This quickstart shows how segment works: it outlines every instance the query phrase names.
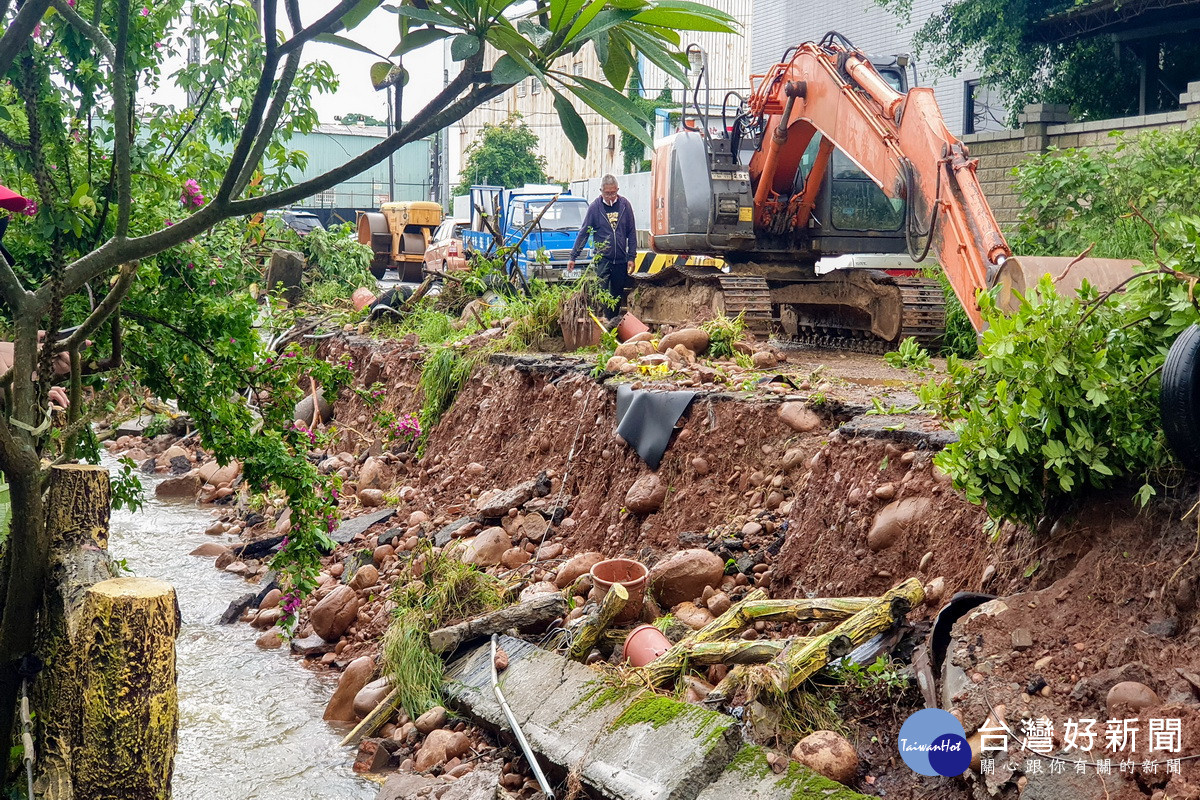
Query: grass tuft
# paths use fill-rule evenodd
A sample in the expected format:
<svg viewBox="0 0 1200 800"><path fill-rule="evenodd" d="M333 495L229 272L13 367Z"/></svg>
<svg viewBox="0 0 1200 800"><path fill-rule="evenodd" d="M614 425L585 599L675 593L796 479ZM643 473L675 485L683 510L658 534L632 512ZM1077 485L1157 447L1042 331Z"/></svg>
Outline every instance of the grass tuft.
<svg viewBox="0 0 1200 800"><path fill-rule="evenodd" d="M734 344L742 338L745 328L744 316L740 314L735 318L730 318L724 315L720 315L700 325L709 334L709 347L706 355L711 359L729 358L735 355Z"/></svg>

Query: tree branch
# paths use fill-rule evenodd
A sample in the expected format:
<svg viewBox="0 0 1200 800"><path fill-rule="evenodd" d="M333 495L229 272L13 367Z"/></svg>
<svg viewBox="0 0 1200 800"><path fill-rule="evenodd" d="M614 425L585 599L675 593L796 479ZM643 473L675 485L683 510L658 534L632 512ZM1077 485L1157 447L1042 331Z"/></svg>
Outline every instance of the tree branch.
<svg viewBox="0 0 1200 800"><path fill-rule="evenodd" d="M230 160L229 166L215 197L213 203L219 207L228 204L256 138L262 130L263 118L272 95L272 90L279 61L276 26L276 4L274 0L268 0L263 7L264 19L264 40L266 51L263 62L263 67L251 106L247 114L245 125Z"/></svg>
<svg viewBox="0 0 1200 800"><path fill-rule="evenodd" d="M105 297L82 324L65 340L54 345L55 352L67 351L74 352L85 342L87 338L115 312L119 309L120 305L127 295L137 273L139 264L136 260L123 265L115 283Z"/></svg>
<svg viewBox="0 0 1200 800"><path fill-rule="evenodd" d="M336 25L344 15L357 5L360 0L341 0L335 7L311 25L300 31L291 39L281 45L279 55L285 55L295 50L302 49L306 43Z"/></svg>
<svg viewBox="0 0 1200 800"><path fill-rule="evenodd" d="M127 55L130 5L129 0L117 0L118 26L114 54L112 96L114 119L114 159L117 183L117 201L118 209L114 238L121 239L128 234L132 205L130 152L132 145Z"/></svg>
<svg viewBox="0 0 1200 800"><path fill-rule="evenodd" d="M232 196L238 197L249 182L254 172L259 166L262 156L275 133L275 129L287 103L287 99L299 69L302 51L298 50L288 55L283 71L276 86L274 99L261 127L257 138L234 186Z"/></svg>
<svg viewBox="0 0 1200 800"><path fill-rule="evenodd" d="M13 21L0 39L0 74L6 73L20 52L27 44L34 31L50 4L50 0L28 0L25 4L21 7Z"/></svg>
<svg viewBox="0 0 1200 800"><path fill-rule="evenodd" d="M33 294L24 288L12 267L2 253L0 253L0 295L11 310L14 318L22 314L25 306L32 300Z"/></svg>

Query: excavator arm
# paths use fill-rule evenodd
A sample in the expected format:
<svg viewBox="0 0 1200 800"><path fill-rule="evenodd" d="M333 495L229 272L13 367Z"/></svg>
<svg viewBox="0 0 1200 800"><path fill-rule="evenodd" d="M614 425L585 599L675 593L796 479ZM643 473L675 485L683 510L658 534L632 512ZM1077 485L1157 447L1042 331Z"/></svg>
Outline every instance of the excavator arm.
<svg viewBox="0 0 1200 800"><path fill-rule="evenodd" d="M834 41L821 44L807 43L789 51L790 60L775 65L757 81L748 103L750 112L766 121L765 142L750 160L749 171L754 193L754 217L757 230L806 224L834 146L841 150L890 197L908 202L908 218L905 223L911 254L916 258L925 236L932 236L935 254L976 330L984 326L974 297L978 290L990 288L1012 253L988 205L975 174L977 161L969 157L966 147L947 129L930 88L914 88L903 94L894 90L861 54ZM802 155L817 132L824 137L802 193L793 196L791 189Z"/></svg>

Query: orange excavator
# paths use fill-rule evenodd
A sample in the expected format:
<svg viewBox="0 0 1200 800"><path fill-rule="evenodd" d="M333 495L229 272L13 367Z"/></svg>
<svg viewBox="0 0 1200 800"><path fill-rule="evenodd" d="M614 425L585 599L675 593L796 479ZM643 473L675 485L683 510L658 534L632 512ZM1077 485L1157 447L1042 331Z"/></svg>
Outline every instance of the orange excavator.
<svg viewBox="0 0 1200 800"><path fill-rule="evenodd" d="M732 92L721 105L719 123L710 105L698 101L705 72L701 66L689 112L690 127L661 141L655 150L652 176L651 247L659 253L721 256L722 267L690 266L685 259L639 282L630 310L649 323L722 313L743 316L750 328L820 345L871 351L892 349L910 335L923 344L935 344L944 330L943 294L937 281L924 276L917 264L929 255L940 265L976 330L983 328L975 292L999 286L1001 308L1015 308L1014 291L1022 292L1046 273L1060 276L1059 290L1072 291L1085 279L1102 290L1127 277L1134 262L1108 259L1073 259L1014 257L989 207L976 176L976 161L946 126L930 88L908 88L905 59L875 62L837 33L792 48L764 74L751 76L752 93L728 113Z"/></svg>

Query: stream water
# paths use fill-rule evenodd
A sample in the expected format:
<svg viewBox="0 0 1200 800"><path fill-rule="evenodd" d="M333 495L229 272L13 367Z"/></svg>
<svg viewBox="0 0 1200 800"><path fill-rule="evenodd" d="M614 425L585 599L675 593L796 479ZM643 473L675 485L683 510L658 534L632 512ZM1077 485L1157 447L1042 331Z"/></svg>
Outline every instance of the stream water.
<svg viewBox="0 0 1200 800"><path fill-rule="evenodd" d="M214 569L211 559L187 555L201 543L229 537L210 537L203 532L213 519L205 508L191 503L157 501L149 480L146 506L135 515L122 510L112 515L110 549L113 559L124 560L131 574L162 579L175 585L183 623L177 646L180 722L173 785L174 800L310 800L371 800L379 788L351 772L353 751L338 745L343 734L322 720L322 713L335 685L332 680L305 669L286 649L262 650L254 644L260 632L245 625L220 626L217 621L230 602L250 589L243 579Z"/></svg>

